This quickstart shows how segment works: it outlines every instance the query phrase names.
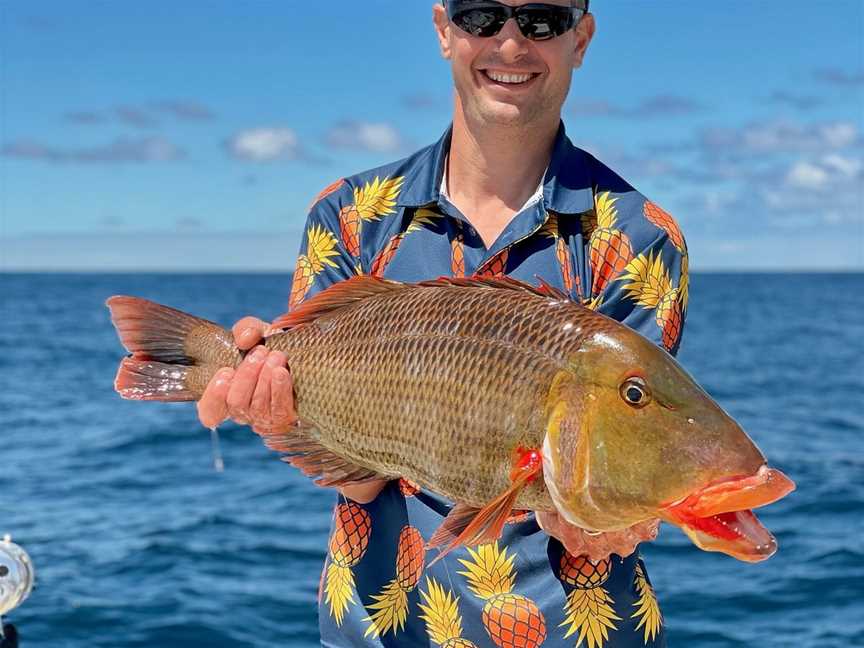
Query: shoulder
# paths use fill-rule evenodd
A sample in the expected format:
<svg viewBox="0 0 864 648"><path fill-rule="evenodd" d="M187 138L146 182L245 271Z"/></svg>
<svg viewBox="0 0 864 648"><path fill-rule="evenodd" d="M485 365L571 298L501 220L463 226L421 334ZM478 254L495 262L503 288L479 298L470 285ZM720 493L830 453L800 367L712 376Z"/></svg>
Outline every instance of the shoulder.
<svg viewBox="0 0 864 648"><path fill-rule="evenodd" d="M686 253L686 244L681 228L675 219L665 210L634 187L608 166L586 151L573 146L572 163L584 165L591 182L594 204L593 213L587 218L589 227L592 231L603 230L617 230L626 234L635 249L645 249L659 242L667 240L682 253Z"/></svg>
<svg viewBox="0 0 864 648"><path fill-rule="evenodd" d="M363 206L364 203L395 201L401 192L411 186L413 181L418 179L422 174L429 175L430 167L435 164L435 145L430 145L419 150L407 157L341 178L328 185L317 194L310 205L310 210L333 208L339 209L353 205Z"/></svg>

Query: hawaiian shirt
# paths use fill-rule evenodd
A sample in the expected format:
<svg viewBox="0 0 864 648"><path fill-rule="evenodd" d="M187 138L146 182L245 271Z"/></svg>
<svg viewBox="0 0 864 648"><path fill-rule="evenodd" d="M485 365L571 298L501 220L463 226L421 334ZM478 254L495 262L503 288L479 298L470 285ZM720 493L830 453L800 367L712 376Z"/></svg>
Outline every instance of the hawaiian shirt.
<svg viewBox="0 0 864 648"><path fill-rule="evenodd" d="M539 277L585 304L624 323L674 353L680 341L688 300L686 245L676 221L595 158L571 144L561 124L540 193L518 213L488 249L467 218L441 192L450 130L436 143L403 160L338 181L323 190L311 207L292 285L291 306L351 275L366 274L408 282L447 276L510 276L536 285ZM341 648L350 646L533 647L608 647L665 646L662 616L645 568L637 552L625 558L614 555L597 563L568 553L559 542L540 530L532 513L513 512L498 542L455 550L429 568L424 546L449 511L451 503L404 480L391 482L375 500L365 506L340 497L337 503L319 593L319 617L322 646Z"/></svg>

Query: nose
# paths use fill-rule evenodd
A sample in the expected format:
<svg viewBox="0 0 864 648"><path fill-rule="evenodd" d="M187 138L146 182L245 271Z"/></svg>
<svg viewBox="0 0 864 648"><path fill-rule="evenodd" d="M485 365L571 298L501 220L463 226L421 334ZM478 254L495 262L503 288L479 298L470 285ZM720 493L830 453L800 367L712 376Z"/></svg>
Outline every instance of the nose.
<svg viewBox="0 0 864 648"><path fill-rule="evenodd" d="M504 25L500 32L495 37L498 43L498 48L500 55L504 62L515 62L521 59L527 54L530 43L524 36L519 29L514 18L510 18Z"/></svg>

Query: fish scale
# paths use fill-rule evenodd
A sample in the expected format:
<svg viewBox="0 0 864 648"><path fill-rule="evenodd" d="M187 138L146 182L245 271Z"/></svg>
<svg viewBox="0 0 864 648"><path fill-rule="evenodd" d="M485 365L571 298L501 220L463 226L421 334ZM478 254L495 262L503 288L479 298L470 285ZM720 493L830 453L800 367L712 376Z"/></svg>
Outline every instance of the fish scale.
<svg viewBox="0 0 864 648"><path fill-rule="evenodd" d="M366 299L317 321L267 338L266 346L285 352L294 377L298 416L316 428L319 442L354 463L389 476L402 476L453 499L480 506L508 487L513 447L540 447L545 433L547 394L556 375L566 367L566 357L578 348L581 325L565 330L563 323L602 318L575 304L523 292L449 286L408 288ZM541 482L525 489L516 502L523 508L548 509L553 505Z"/></svg>

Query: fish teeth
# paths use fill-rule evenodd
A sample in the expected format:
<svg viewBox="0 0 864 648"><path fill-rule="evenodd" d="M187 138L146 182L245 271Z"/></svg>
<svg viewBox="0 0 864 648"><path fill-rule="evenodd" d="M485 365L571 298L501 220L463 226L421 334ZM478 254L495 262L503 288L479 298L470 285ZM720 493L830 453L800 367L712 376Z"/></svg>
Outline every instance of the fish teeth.
<svg viewBox="0 0 864 648"><path fill-rule="evenodd" d="M533 75L531 74L503 74L490 71L487 70L486 73L488 77L497 82L512 84L522 83L531 79Z"/></svg>

